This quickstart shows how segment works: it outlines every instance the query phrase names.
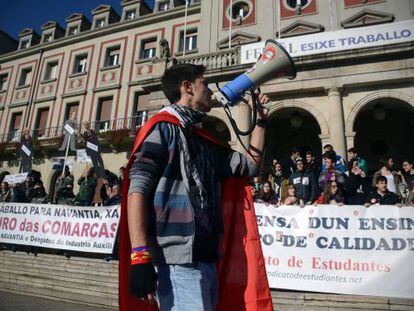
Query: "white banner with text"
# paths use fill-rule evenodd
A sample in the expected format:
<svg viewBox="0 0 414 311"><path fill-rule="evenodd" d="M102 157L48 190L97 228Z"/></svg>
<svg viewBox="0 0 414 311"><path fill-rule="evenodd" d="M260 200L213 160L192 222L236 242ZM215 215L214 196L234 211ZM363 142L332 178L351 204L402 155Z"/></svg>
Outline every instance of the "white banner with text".
<svg viewBox="0 0 414 311"><path fill-rule="evenodd" d="M414 41L414 20L412 19L406 21L396 22L379 25L353 28L327 32L297 36L289 38L275 40L282 44L292 57L296 57L310 55L356 49ZM241 45L241 64L255 63L258 58L262 53L265 45L265 41L249 44Z"/></svg>
<svg viewBox="0 0 414 311"><path fill-rule="evenodd" d="M108 254L112 253L115 242L120 216L120 206L114 206L84 207L63 205L45 204L17 203L0 203L0 243L16 244L49 248L98 253L104 253Z"/></svg>
<svg viewBox="0 0 414 311"><path fill-rule="evenodd" d="M267 272L270 287L296 290L406 298L414 298L414 222L414 207L381 206L372 206L368 208L361 206L336 206L324 205L300 207L292 206L282 206L277 208L271 205L255 204L257 220Z"/></svg>

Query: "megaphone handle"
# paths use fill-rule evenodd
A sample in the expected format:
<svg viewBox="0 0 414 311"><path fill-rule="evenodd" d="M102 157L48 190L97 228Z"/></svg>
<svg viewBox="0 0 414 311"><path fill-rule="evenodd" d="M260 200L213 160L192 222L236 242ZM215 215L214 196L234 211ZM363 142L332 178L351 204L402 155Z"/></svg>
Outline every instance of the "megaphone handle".
<svg viewBox="0 0 414 311"><path fill-rule="evenodd" d="M241 131L238 127L235 121L229 114L225 109L227 115L234 130L238 135L245 136L249 135L254 129L256 125L257 119L257 96L254 91L253 89L251 92L253 107L253 118L250 126L248 130L244 131Z"/></svg>

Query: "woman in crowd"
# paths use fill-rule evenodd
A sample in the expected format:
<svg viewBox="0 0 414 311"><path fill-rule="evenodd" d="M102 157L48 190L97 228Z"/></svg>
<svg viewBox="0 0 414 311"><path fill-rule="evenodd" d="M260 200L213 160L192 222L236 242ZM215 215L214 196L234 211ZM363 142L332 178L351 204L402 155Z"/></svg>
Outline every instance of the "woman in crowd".
<svg viewBox="0 0 414 311"><path fill-rule="evenodd" d="M256 202L258 203L277 204L278 202L278 197L272 189L269 181L267 181L263 184L262 188L256 198Z"/></svg>
<svg viewBox="0 0 414 311"><path fill-rule="evenodd" d="M273 164L272 171L269 176L268 179L272 188L277 196L280 198L283 191L286 187L289 181L285 176L283 172L283 168L281 163L277 160L273 160Z"/></svg>
<svg viewBox="0 0 414 311"><path fill-rule="evenodd" d="M283 189L281 198L280 203L280 205L299 205L303 206L304 205L303 201L298 199L295 194L295 188L293 184L292 183L288 183L284 189Z"/></svg>
<svg viewBox="0 0 414 311"><path fill-rule="evenodd" d="M352 158L348 164L348 170L346 173L347 177L344 184L344 192L345 190L347 204L352 205L364 205L366 196L369 194L370 190L365 171L358 166L358 161L356 158Z"/></svg>
<svg viewBox="0 0 414 311"><path fill-rule="evenodd" d="M342 192L340 188L339 189L339 185L340 184L335 181L329 180L325 185L324 191L316 201L315 204L320 204L343 205L344 203L344 197L342 196Z"/></svg>

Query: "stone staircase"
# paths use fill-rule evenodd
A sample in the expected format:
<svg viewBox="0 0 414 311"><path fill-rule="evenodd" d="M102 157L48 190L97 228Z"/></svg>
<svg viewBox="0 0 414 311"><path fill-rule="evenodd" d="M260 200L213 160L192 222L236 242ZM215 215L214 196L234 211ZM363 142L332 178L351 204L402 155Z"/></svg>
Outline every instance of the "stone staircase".
<svg viewBox="0 0 414 311"><path fill-rule="evenodd" d="M118 261L105 262L101 259L74 257L68 259L63 256L39 253L37 257L22 252L0 251L0 289L25 294L83 303L117 309ZM290 311L313 311L384 310L414 310L414 300L379 297L342 295L286 291L278 290L272 292L273 301L275 310Z"/></svg>

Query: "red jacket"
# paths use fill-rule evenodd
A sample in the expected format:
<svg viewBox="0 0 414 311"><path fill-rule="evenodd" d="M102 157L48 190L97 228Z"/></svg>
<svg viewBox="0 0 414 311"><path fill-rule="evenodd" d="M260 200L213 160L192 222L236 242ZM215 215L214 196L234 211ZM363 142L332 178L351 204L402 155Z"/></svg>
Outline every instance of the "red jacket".
<svg viewBox="0 0 414 311"><path fill-rule="evenodd" d="M220 246L223 257L217 264L219 287L219 301L217 310L245 310L252 311L273 310L272 302L265 269L252 198L248 178L236 178L232 177L225 180L222 185L221 209L224 228L224 233ZM166 122L180 126L179 119L167 112L160 112L150 119L139 132L132 152L125 171L122 189L121 218L120 225L119 283L119 311L136 310L157 310L157 307L150 306L130 294L129 288L130 252L131 248L127 220L127 201L129 185L129 173L133 160L133 156L138 150L141 144L156 124L160 122ZM214 143L220 144L205 131L193 127L193 132Z"/></svg>

